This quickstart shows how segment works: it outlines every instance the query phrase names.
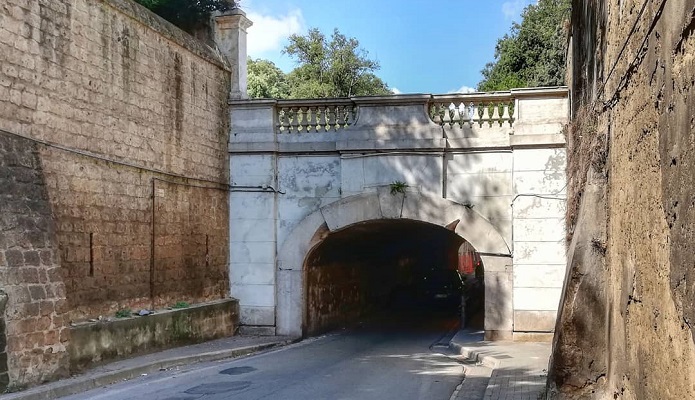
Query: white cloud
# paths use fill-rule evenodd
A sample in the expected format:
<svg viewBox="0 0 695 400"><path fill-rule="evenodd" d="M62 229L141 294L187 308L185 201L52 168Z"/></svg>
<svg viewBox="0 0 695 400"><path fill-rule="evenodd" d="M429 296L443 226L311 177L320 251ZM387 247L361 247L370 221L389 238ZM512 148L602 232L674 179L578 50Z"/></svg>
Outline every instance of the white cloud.
<svg viewBox="0 0 695 400"><path fill-rule="evenodd" d="M278 16L268 15L253 11L249 11L247 17L254 23L248 30L247 42L248 46L247 50L249 55L254 58L262 57L264 53L281 50L283 43L291 34L299 33L304 30L305 24L301 10L296 9L288 12L287 14Z"/></svg>
<svg viewBox="0 0 695 400"><path fill-rule="evenodd" d="M459 88L460 89L449 91L448 93L452 94L453 93L472 93L477 91L475 88L464 85Z"/></svg>
<svg viewBox="0 0 695 400"><path fill-rule="evenodd" d="M502 8L502 12L504 15L505 19L510 20L517 20L524 8L535 0L511 0L503 3Z"/></svg>
<svg viewBox="0 0 695 400"><path fill-rule="evenodd" d="M391 92L394 94L399 95L397 94L402 94L402 91L395 87L393 87L392 89L391 87Z"/></svg>

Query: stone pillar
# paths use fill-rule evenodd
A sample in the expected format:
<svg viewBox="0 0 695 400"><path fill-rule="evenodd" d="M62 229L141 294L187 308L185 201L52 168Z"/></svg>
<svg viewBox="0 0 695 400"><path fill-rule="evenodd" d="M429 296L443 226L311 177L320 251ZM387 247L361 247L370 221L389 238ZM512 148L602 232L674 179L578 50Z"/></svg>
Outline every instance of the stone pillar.
<svg viewBox="0 0 695 400"><path fill-rule="evenodd" d="M230 99L247 99L247 30L253 23L247 18L245 13L240 8L234 8L222 14L214 17L214 41L224 57L228 60L231 70Z"/></svg>
<svg viewBox="0 0 695 400"><path fill-rule="evenodd" d="M513 262L512 258L489 255L482 255L481 257L484 268L485 302L485 319L484 323L485 335L485 340L512 340L513 336L513 277L512 268Z"/></svg>

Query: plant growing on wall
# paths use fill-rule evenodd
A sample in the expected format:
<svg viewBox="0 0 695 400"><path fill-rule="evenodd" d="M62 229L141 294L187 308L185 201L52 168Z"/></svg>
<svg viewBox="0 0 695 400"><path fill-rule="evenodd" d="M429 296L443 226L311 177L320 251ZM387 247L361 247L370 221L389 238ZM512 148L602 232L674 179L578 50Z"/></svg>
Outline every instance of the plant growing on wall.
<svg viewBox="0 0 695 400"><path fill-rule="evenodd" d="M119 310L115 313L115 317L118 318L126 318L131 317L133 313L131 309L129 308L124 308Z"/></svg>
<svg viewBox="0 0 695 400"><path fill-rule="evenodd" d="M405 182L401 181L395 181L390 184L390 191L391 195L396 195L397 193L406 194L406 189L410 186L405 183Z"/></svg>
<svg viewBox="0 0 695 400"><path fill-rule="evenodd" d="M191 305L187 302L183 301L179 301L172 305L173 310L174 309L182 309L187 308Z"/></svg>

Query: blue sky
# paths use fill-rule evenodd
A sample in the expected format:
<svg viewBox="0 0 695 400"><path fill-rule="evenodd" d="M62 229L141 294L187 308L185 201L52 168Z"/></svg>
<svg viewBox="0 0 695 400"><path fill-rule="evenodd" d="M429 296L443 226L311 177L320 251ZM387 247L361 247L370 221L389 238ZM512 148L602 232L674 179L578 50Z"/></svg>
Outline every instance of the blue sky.
<svg viewBox="0 0 695 400"><path fill-rule="evenodd" d="M317 27L328 36L336 27L346 36L358 39L362 48L368 51L370 57L379 61L381 68L377 73L394 91L405 93L449 93L474 88L481 78L480 71L486 63L494 59L494 50L497 39L509 31L513 21L519 21L521 10L535 0L340 0L242 0L241 5L255 25L248 30L249 57L269 59L286 72L294 68L294 61L280 52L291 33L305 33L310 28Z"/></svg>

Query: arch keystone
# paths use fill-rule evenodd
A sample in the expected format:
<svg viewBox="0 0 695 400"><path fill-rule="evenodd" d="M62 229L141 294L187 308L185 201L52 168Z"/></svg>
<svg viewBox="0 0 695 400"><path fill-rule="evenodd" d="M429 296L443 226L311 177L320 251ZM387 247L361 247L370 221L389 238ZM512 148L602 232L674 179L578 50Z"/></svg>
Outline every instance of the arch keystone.
<svg viewBox="0 0 695 400"><path fill-rule="evenodd" d="M321 208L320 211L329 229L333 231L340 229L359 222L377 219L382 219L382 214L379 199L376 193L368 193L359 195L352 196L339 200Z"/></svg>

